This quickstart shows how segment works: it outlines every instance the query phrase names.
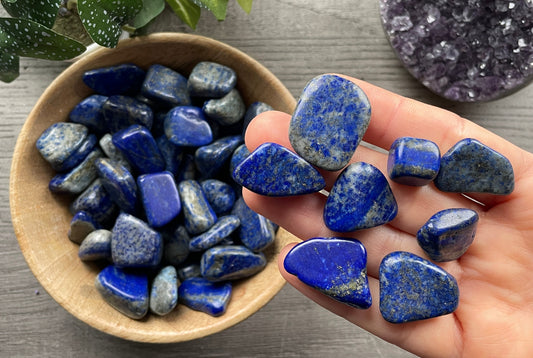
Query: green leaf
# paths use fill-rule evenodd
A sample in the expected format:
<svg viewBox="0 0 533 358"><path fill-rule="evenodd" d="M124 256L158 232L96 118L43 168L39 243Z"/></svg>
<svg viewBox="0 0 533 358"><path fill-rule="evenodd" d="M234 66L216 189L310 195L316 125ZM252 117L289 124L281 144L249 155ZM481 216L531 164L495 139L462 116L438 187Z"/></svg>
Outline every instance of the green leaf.
<svg viewBox="0 0 533 358"><path fill-rule="evenodd" d="M0 81L8 83L11 82L19 76L19 57L2 51L0 51Z"/></svg>
<svg viewBox="0 0 533 358"><path fill-rule="evenodd" d="M128 21L132 19L141 11L143 4L143 0L78 0L78 13L82 23L94 42L102 46L109 47L116 47L120 36L122 32L121 27Z"/></svg>
<svg viewBox="0 0 533 358"><path fill-rule="evenodd" d="M241 7L246 13L250 13L252 8L252 4L253 0L237 0L238 3Z"/></svg>
<svg viewBox="0 0 533 358"><path fill-rule="evenodd" d="M38 1L32 0L1 0L1 4L12 17L23 18L35 21L49 28L53 26L60 6L61 0L42 0Z"/></svg>
<svg viewBox="0 0 533 358"><path fill-rule="evenodd" d="M178 17L186 24L193 29L195 29L201 14L201 10L199 6L198 6L190 0L165 0L173 10Z"/></svg>
<svg viewBox="0 0 533 358"><path fill-rule="evenodd" d="M20 56L30 57L53 60L64 60L72 58L79 55L84 52L86 48L80 43L67 37L63 36L44 26L31 20L15 18L0 18L0 50L12 54Z"/></svg>
<svg viewBox="0 0 533 358"><path fill-rule="evenodd" d="M198 5L206 8L213 13L216 18L220 21L224 20L226 16L228 0L192 0Z"/></svg>
<svg viewBox="0 0 533 358"><path fill-rule="evenodd" d="M131 22L131 26L136 28L140 28L146 25L163 11L165 7L165 0L144 0L142 9L135 17Z"/></svg>

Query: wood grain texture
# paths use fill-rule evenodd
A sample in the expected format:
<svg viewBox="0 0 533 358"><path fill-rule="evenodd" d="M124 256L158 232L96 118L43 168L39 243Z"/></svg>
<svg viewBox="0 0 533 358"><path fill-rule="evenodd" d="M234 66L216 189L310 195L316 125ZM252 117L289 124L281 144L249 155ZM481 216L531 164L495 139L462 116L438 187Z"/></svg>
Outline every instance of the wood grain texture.
<svg viewBox="0 0 533 358"><path fill-rule="evenodd" d="M24 59L21 63L21 77L10 85L0 83L0 303L0 357L160 357L320 357L333 356L368 357L408 357L413 356L382 341L312 303L289 286L285 286L271 302L250 318L223 332L196 341L160 345L133 343L101 333L75 318L58 305L42 288L28 268L16 240L10 219L8 186L10 166L16 139L23 123L45 88L68 64ZM251 15L247 15L231 0L226 22L219 23L207 12L200 21L196 33L214 38L234 46L255 58L269 69L284 83L294 96L298 96L305 83L314 76L326 72L337 72L358 77L403 95L449 109L493 131L525 149L533 151L533 86L529 86L504 99L484 104L456 104L443 100L429 92L405 71L391 50L381 28L376 0L330 0L316 1L294 0L255 0ZM167 9L149 31L170 31L191 32Z"/></svg>

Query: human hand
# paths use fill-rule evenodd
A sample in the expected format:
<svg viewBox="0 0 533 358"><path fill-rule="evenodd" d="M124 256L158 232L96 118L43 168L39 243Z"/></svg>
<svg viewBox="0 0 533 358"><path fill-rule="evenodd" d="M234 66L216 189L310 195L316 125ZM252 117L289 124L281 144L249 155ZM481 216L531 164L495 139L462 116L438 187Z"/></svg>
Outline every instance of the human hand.
<svg viewBox="0 0 533 358"><path fill-rule="evenodd" d="M363 141L387 150L397 137L408 136L428 139L438 144L442 154L463 138L474 138L504 155L511 161L515 176L515 190L509 195L469 194L477 203L458 193L447 193L437 190L433 184L420 187L406 186L389 181L398 204L398 216L388 224L370 229L341 234L329 230L324 223L323 214L326 197L319 193L290 197L266 197L243 189L244 199L253 210L267 217L299 238L342 236L357 238L365 245L368 255L367 269L370 288L374 303L368 310L360 310L338 302L306 285L284 270L283 263L286 254L295 244L285 246L279 257L279 268L284 278L306 296L336 314L389 342L423 357L529 357L533 354L533 282L530 278L533 266L533 154L519 148L487 130L448 111L405 98L359 80L343 76L360 86L368 96L372 107L372 117ZM415 240L418 229L434 214L443 209L460 207L476 210L479 215L476 237L467 252L457 260L438 264L455 277L458 283L460 295L459 305L454 313L426 320L397 324L390 323L384 320L379 310L379 265L384 256L393 251L406 251L428 258ZM288 134L290 115L279 112L265 112L256 117L249 126L246 135L246 144L251 151L264 142L274 142L291 149ZM364 161L372 164L386 174L387 154L360 145L350 162ZM329 190L340 172L322 172L327 184Z"/></svg>

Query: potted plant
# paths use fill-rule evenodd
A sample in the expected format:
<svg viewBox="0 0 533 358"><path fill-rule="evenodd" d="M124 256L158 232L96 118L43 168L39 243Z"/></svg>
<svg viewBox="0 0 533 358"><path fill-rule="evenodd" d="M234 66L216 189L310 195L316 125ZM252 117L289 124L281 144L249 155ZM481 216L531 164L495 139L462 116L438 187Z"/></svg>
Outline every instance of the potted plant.
<svg viewBox="0 0 533 358"><path fill-rule="evenodd" d="M11 17L0 17L0 81L11 82L19 76L19 57L30 57L51 60L68 60L83 54L91 43L110 48L116 47L121 35L125 32L132 36L142 33L145 26L162 12L167 4L181 20L190 27L195 29L203 8L208 10L220 21L224 20L226 15L228 0L44 0L40 1L28 0L0 0L1 5ZM245 12L250 13L253 0L236 0Z"/></svg>

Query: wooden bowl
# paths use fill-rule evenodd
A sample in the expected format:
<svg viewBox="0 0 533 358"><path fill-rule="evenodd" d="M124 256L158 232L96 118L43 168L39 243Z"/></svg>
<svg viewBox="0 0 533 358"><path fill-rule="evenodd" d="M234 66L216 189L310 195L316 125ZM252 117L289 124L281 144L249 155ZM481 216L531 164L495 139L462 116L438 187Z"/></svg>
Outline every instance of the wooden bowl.
<svg viewBox="0 0 533 358"><path fill-rule="evenodd" d="M46 188L54 173L49 164L42 159L35 146L36 141L43 131L53 123L66 120L70 111L79 101L93 92L81 82L82 73L90 69L122 63L134 63L145 69L152 64L157 63L170 67L185 75L189 74L195 64L202 60L214 61L228 66L237 71L239 89L247 105L255 101L264 101L278 110L292 113L296 102L291 94L273 74L252 58L232 47L208 38L186 34L164 33L124 40L116 49L102 49L88 55L72 65L53 81L40 98L23 126L15 147L10 178L10 201L13 226L23 254L30 268L43 287L56 301L74 316L101 331L129 340L147 342L178 342L200 338L223 330L247 318L271 300L285 284L277 269L276 258L279 251L285 244L296 239L280 228L275 244L264 252L269 260L265 269L253 277L235 282L231 301L225 314L216 318L180 305L169 315L162 317L150 314L144 319L136 321L123 315L104 302L94 287L94 280L101 266L81 262L77 257L78 246L68 239L67 234L72 216L67 208L71 198L54 195Z"/></svg>

